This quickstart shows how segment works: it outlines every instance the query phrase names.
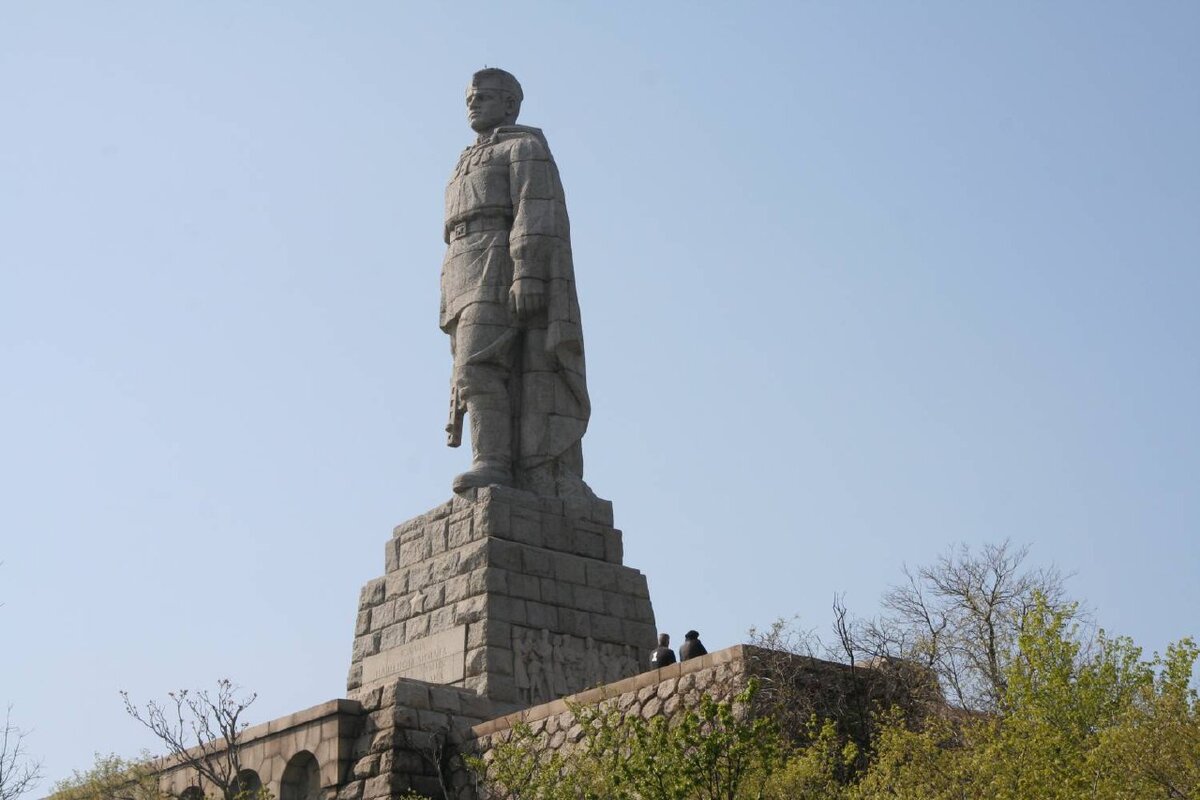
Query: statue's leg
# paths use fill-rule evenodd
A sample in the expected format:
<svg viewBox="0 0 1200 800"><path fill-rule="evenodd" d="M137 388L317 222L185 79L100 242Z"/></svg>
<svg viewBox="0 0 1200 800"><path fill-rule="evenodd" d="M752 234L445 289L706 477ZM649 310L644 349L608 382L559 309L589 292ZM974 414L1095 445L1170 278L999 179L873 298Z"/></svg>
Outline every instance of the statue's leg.
<svg viewBox="0 0 1200 800"><path fill-rule="evenodd" d="M455 381L466 407L471 434L472 462L470 470L457 476L453 483L454 491L459 492L492 484L511 484L513 477L513 457L512 408L509 393L515 337L507 310L502 305L491 303L475 303L462 310L454 332Z"/></svg>
<svg viewBox="0 0 1200 800"><path fill-rule="evenodd" d="M556 496L553 465L554 455L548 439L548 419L553 410L556 378L544 352L545 330L531 325L524 332L521 343L520 376L515 376L520 383L521 406L517 411L519 418L516 428L519 436L517 444L516 481L518 486L538 494L548 496Z"/></svg>
<svg viewBox="0 0 1200 800"><path fill-rule="evenodd" d="M563 365L546 350L546 329L533 324L526 330L522 345L522 403L520 414L517 472L517 485L536 493L551 496L590 496L591 492L582 481L583 467L581 438L586 427L586 412L582 411L563 374Z"/></svg>

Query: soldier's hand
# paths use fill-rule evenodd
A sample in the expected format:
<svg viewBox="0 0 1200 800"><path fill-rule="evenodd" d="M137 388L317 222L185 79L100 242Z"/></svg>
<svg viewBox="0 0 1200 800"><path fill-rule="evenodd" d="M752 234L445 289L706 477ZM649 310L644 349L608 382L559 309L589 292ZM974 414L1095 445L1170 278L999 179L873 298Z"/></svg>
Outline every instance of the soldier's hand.
<svg viewBox="0 0 1200 800"><path fill-rule="evenodd" d="M546 304L546 295L544 282L536 278L521 278L514 281L509 293L510 309L519 320L535 315L544 309Z"/></svg>

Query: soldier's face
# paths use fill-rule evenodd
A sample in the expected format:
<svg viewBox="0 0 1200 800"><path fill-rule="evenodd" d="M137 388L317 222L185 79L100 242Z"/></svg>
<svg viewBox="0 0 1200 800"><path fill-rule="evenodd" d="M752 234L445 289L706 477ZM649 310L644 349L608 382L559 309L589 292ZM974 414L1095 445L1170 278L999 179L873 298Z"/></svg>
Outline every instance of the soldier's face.
<svg viewBox="0 0 1200 800"><path fill-rule="evenodd" d="M494 89L471 87L468 91L466 99L469 123L472 129L479 133L491 130L508 121L514 101L505 94Z"/></svg>

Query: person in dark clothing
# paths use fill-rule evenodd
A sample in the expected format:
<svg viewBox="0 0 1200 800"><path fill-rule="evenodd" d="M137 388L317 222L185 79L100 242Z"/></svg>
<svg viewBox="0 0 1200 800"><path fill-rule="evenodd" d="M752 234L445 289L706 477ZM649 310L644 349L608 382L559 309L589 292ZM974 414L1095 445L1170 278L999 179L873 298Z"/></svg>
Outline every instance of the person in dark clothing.
<svg viewBox="0 0 1200 800"><path fill-rule="evenodd" d="M699 639L699 633L694 630L689 630L685 635L685 641L681 647L679 655L680 661L684 661L707 654L707 650Z"/></svg>
<svg viewBox="0 0 1200 800"><path fill-rule="evenodd" d="M676 663L676 657L674 651L669 647L670 639L669 635L665 633L661 633L658 638L659 646L653 650L650 659L650 666L655 669L667 666Z"/></svg>

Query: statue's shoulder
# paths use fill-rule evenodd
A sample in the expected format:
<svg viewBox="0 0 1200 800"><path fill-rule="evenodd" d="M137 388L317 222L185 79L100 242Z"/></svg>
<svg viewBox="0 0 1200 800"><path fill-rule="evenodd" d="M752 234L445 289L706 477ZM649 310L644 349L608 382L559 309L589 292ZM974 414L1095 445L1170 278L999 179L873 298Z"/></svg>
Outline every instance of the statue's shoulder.
<svg viewBox="0 0 1200 800"><path fill-rule="evenodd" d="M505 125L497 128L493 134L493 141L497 143L507 143L512 150L514 159L531 159L536 158L552 160L548 144L541 129L535 127L519 125Z"/></svg>
<svg viewBox="0 0 1200 800"><path fill-rule="evenodd" d="M512 124L497 127L492 134L495 141L516 140L528 138L532 138L545 143L545 137L543 131L539 128L528 126Z"/></svg>

